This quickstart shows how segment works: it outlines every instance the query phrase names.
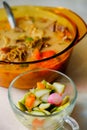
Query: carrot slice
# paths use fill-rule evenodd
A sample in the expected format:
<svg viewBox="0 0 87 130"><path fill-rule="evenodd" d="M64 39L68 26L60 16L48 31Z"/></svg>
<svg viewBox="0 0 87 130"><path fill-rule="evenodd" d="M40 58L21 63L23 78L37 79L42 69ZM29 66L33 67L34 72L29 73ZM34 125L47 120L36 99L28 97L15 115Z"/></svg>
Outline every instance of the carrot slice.
<svg viewBox="0 0 87 130"><path fill-rule="evenodd" d="M25 104L25 105L28 109L32 109L34 104L35 99L35 95L34 94L30 94L30 95L26 97Z"/></svg>
<svg viewBox="0 0 87 130"><path fill-rule="evenodd" d="M54 50L51 50L47 51L41 52L41 59L50 57L56 54Z"/></svg>
<svg viewBox="0 0 87 130"><path fill-rule="evenodd" d="M41 59L40 52L38 48L36 48L33 53L33 58L36 60L40 60Z"/></svg>
<svg viewBox="0 0 87 130"><path fill-rule="evenodd" d="M37 82L37 88L40 89L44 89L45 87L46 86L42 83L41 82Z"/></svg>

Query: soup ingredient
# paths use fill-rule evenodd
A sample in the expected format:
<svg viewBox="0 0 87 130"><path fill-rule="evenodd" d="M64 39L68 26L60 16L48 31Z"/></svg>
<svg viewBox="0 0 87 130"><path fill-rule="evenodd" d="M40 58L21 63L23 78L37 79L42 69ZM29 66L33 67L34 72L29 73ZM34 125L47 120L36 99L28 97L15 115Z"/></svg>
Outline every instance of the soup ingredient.
<svg viewBox="0 0 87 130"><path fill-rule="evenodd" d="M38 115L49 115L60 111L67 107L70 103L70 99L69 95L66 95L64 94L66 86L65 85L58 82L50 83L45 80L41 81L40 81L36 83L36 88L33 88L28 91L23 97L23 98L18 101L18 106L20 110L31 114ZM55 83L57 87L58 86L56 90L55 88Z"/></svg>

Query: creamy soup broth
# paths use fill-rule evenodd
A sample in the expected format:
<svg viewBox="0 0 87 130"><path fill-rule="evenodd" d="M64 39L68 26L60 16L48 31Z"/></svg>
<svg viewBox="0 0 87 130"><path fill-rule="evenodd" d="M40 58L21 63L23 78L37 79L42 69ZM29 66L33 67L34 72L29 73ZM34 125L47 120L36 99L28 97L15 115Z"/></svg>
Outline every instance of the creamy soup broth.
<svg viewBox="0 0 87 130"><path fill-rule="evenodd" d="M62 51L69 46L73 39L73 35L69 28L63 25L58 23L58 21L53 21L55 20L45 18L37 17L32 17L24 16L26 17L17 18L16 20L17 24L17 28L13 29L10 28L10 26L7 21L1 21L0 24L0 60L10 61L15 62L29 61L36 60L40 60L37 58L33 58L33 54L36 49L40 52L39 53L48 51L50 50L56 52L51 55L48 56L51 56ZM46 57L41 57L41 59L45 58Z"/></svg>

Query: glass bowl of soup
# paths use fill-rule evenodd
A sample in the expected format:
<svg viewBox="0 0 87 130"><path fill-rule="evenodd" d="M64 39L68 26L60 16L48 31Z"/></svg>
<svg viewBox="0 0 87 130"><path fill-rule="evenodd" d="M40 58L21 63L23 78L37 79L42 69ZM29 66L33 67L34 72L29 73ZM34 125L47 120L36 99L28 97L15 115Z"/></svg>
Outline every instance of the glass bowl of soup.
<svg viewBox="0 0 87 130"><path fill-rule="evenodd" d="M13 6L12 9L14 15L16 20L17 28L13 29L11 28L9 23L7 19L6 13L4 9L0 9L0 38L0 86L9 88L8 87L13 78L20 74L20 73L40 67L43 68L55 69L56 70L64 71L67 66L70 56L72 52L73 46L79 42L85 35L87 31L86 25L84 21L76 14L70 10L63 8L58 7L58 8L51 7L31 6ZM76 19L76 21L73 20Z"/></svg>
<svg viewBox="0 0 87 130"><path fill-rule="evenodd" d="M75 106L77 97L77 90L75 85L73 81L66 75L58 71L50 69L44 69L36 69L25 72L16 77L11 83L8 90L8 96L9 102L13 111L17 118L24 126L30 130L49 130L47 129L54 130L62 130L66 129L64 122L71 126L72 130L79 130L79 126L77 122L71 117L70 116ZM28 88L26 89L21 89L23 88ZM26 82L23 81L25 80Z"/></svg>

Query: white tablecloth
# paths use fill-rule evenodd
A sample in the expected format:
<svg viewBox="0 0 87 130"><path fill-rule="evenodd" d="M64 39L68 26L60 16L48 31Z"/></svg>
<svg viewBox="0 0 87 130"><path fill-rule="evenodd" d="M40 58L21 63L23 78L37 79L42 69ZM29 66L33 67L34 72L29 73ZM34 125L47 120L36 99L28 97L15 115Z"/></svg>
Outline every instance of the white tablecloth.
<svg viewBox="0 0 87 130"><path fill-rule="evenodd" d="M80 129L83 130L87 130L87 34L84 39L78 44L74 47L74 50L71 57L70 62L67 69L66 74L70 76L73 79L77 86L78 92L78 97L77 101L76 106L72 114L72 116L76 119L80 126ZM39 5L56 6L62 6L68 8L72 10L78 14L83 18L86 23L87 21L87 0L16 0L7 0L10 5L17 5L21 4L25 5L30 4L35 5ZM7 91L9 91L5 88L0 87L0 130L25 130L27 129L23 126L21 124L16 118L13 113L9 104L8 100ZM2 0L0 0L0 7L2 7Z"/></svg>

